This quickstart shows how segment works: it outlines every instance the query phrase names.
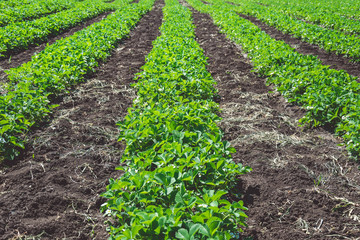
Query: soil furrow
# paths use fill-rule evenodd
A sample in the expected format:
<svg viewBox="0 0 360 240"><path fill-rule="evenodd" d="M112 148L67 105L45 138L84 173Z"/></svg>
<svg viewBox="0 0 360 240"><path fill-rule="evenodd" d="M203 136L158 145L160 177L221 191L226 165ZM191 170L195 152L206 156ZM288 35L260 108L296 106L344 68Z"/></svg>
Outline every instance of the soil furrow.
<svg viewBox="0 0 360 240"><path fill-rule="evenodd" d="M241 239L339 239L343 237L354 239L360 236L360 225L358 220L360 216L359 200L360 192L359 184L360 176L356 164L348 159L344 147L338 146L339 140L329 133L322 129L303 129L298 126L298 120L303 114L303 110L286 102L278 93L268 92L274 90L265 85L265 79L259 78L252 71L252 65L242 54L241 49L226 38L213 23L210 17L206 14L202 14L192 9L194 18L196 36L208 59L208 69L218 84L222 120L221 126L225 134L224 140L229 140L238 152L233 155L234 161L253 167L252 173L239 177L239 187L245 204L249 209L247 213L249 217L248 225Z"/></svg>
<svg viewBox="0 0 360 240"><path fill-rule="evenodd" d="M7 74L3 71L11 68L15 68L31 60L33 55L40 52L44 50L46 46L54 43L58 40L72 35L76 32L81 30L93 24L102 20L113 12L108 12L99 15L72 28L67 30L59 35L49 37L47 42L40 44L36 46L31 46L26 50L18 52L13 54L9 57L4 59L0 59L0 82L6 82Z"/></svg>
<svg viewBox="0 0 360 240"><path fill-rule="evenodd" d="M121 43L113 52L112 56L98 68L96 74L85 83L79 86L70 94L65 96L53 116L52 121L31 134L27 151L24 158L18 161L16 165L0 171L0 239L13 239L38 236L42 239L107 239L108 235L105 230L104 218L100 211L101 204L106 200L98 195L105 191L109 178L119 177L120 171L114 171L120 160L125 144L117 142L118 133L116 122L125 116L136 94L130 86L134 81L134 76L145 62L145 58L152 48L152 42L160 34L159 29L162 19L163 0L156 3L152 11L144 16L128 38Z"/></svg>
<svg viewBox="0 0 360 240"><path fill-rule="evenodd" d="M239 16L244 18L250 21L257 26L263 31L269 35L273 38L277 40L281 40L292 47L298 52L302 54L309 55L313 55L318 57L322 61L324 65L329 65L331 69L341 70L345 70L351 75L359 77L360 82L360 63L354 63L349 61L349 59L341 55L338 55L334 53L329 53L315 45L302 41L288 34L285 34L273 27L269 26L265 23L252 16L248 16L243 14L238 14Z"/></svg>

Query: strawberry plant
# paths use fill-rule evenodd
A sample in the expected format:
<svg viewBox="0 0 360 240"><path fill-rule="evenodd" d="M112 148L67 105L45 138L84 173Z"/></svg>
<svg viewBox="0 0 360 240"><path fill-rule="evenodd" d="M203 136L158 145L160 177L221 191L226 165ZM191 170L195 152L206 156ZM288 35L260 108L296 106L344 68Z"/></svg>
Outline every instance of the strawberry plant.
<svg viewBox="0 0 360 240"><path fill-rule="evenodd" d="M194 28L190 11L179 4L178 0L165 0L163 23L161 27L161 35L153 43L153 49L147 57L147 61L138 77L138 82L133 86L138 90L138 95L124 120L118 123L121 132L119 140L125 140L127 145L122 160L126 166L118 167L125 173L118 179L111 179L106 192L102 195L108 199L101 209L114 219L109 222L110 239L226 239L230 239L238 233L245 224L245 208L242 201L230 202L228 197L235 185L237 176L247 172L251 169L233 162L230 154L235 152L228 142L222 140L222 133L216 124L221 119L215 113L219 110L217 105L213 100L216 91L212 85L217 84L206 69L207 64L201 48L195 40Z"/></svg>
<svg viewBox="0 0 360 240"><path fill-rule="evenodd" d="M39 0L3 0L5 1L0 1L0 9L4 9L8 7L14 7L24 5L30 4L35 2Z"/></svg>
<svg viewBox="0 0 360 240"><path fill-rule="evenodd" d="M14 68L7 71L9 81L3 95L0 96L0 150L1 158L12 159L17 156L20 148L24 148L24 136L29 130L33 126L47 119L48 115L55 106L51 104L51 99L55 96L66 91L70 87L83 81L85 75L93 71L100 61L104 60L109 56L110 52L122 39L128 35L131 29L150 8L153 4L153 0L142 0L137 4L126 4L114 13L108 16L107 18L84 29L67 38L58 41L52 45L47 47L41 52L33 56L32 60L17 68Z"/></svg>
<svg viewBox="0 0 360 240"><path fill-rule="evenodd" d="M74 0L48 0L44 1L37 1L32 4L27 4L14 7L10 7L6 6L5 8L1 9L0 20L0 27L8 25L8 24L20 21L29 20L37 18L46 15L57 12L74 7Z"/></svg>
<svg viewBox="0 0 360 240"><path fill-rule="evenodd" d="M311 1L312 2L308 2L286 1L286 2L267 0L263 0L262 2L270 6L271 9L275 8L275 9L283 14L290 15L299 19L305 20L312 23L332 29L339 30L351 34L360 34L360 23L358 20L350 19L341 14L335 14L339 12L337 8L334 12L328 9L321 8L321 5L315 4Z"/></svg>
<svg viewBox="0 0 360 240"><path fill-rule="evenodd" d="M240 4L240 6L229 5L229 9L231 9L244 14L253 16L269 25L278 29L284 33L289 34L306 42L317 45L327 51L343 55L350 58L354 62L360 62L360 40L358 35L350 35L339 30L328 29L299 20L290 15L287 15L273 7L267 7L257 4L250 3L242 0L233 0L231 1Z"/></svg>
<svg viewBox="0 0 360 240"><path fill-rule="evenodd" d="M302 12L307 13L310 9L312 14L316 12L319 13L323 13L327 15L332 15L336 18L341 17L358 21L360 17L359 9L358 5L351 0L339 1L318 0L308 1L295 0L291 1L283 1L265 0L261 0L260 2L267 5L275 6L282 6L294 8L295 11L299 10Z"/></svg>
<svg viewBox="0 0 360 240"><path fill-rule="evenodd" d="M64 31L81 23L85 20L89 19L107 11L113 10L124 1L117 1L113 4L106 4L100 1L87 0L89 1L79 3L74 8L31 21L18 22L13 24L7 25L6 27L0 28L0 56L8 56L15 51L28 48L28 46L40 43L47 41L48 37L56 35Z"/></svg>
<svg viewBox="0 0 360 240"><path fill-rule="evenodd" d="M251 60L254 66L254 70L263 76L267 77L269 83L275 84L277 90L283 94L290 102L296 102L304 107L307 111L306 115L301 119L302 123L314 126L325 125L332 125L338 135L342 136L351 157L358 158L360 151L360 137L359 133L360 117L360 85L356 78L343 71L333 70L323 64L317 57L309 55L302 55L286 44L282 41L276 41L251 22L240 17L233 10L234 6L215 0L211 0L212 5L206 5L198 0L187 0L193 7L203 12L209 13L216 23L228 37L238 44L240 44Z"/></svg>

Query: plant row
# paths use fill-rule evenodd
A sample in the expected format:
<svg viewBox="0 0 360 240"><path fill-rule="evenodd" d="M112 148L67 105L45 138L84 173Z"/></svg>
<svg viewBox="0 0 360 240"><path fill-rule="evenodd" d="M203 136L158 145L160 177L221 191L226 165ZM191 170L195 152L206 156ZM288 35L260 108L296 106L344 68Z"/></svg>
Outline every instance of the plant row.
<svg viewBox="0 0 360 240"><path fill-rule="evenodd" d="M0 57L6 57L17 51L26 49L30 46L45 42L46 42L49 37L55 36L64 31L98 15L107 11L114 10L115 6L114 4L107 4L98 0L87 0L86 2L79 4L74 8L67 10L31 21L20 22L8 25L6 27L0 28Z"/></svg>
<svg viewBox="0 0 360 240"><path fill-rule="evenodd" d="M292 16L284 14L284 13L274 8L263 6L259 4L255 4L242 0L229 0L232 2L239 4L239 6L230 5L233 10L243 14L253 16L269 25L278 29L284 33L293 35L294 37L299 38L306 42L317 45L327 51L343 55L350 58L352 61L359 62L360 60L360 39L358 35L350 35L338 30L334 30L325 28L302 21Z"/></svg>
<svg viewBox="0 0 360 240"><path fill-rule="evenodd" d="M38 54L33 56L31 61L26 63L19 67L11 69L7 71L9 81L5 89L1 91L5 93L0 96L0 154L3 158L12 159L17 155L19 148L24 148L24 136L29 130L33 126L45 120L55 106L51 104L51 99L60 93L64 92L70 87L84 80L84 76L89 73L93 72L99 61L103 61L109 56L110 52L124 37L128 35L131 29L139 20L152 6L154 0L142 0L137 4L126 4L114 13L110 15L105 19L92 25L87 28L82 30L67 38L62 39L47 47L43 51Z"/></svg>
<svg viewBox="0 0 360 240"><path fill-rule="evenodd" d="M295 1L290 1L296 3L300 5L308 5L315 6L319 11L332 13L337 15L339 16L343 16L351 19L358 20L360 19L360 8L358 2L353 0L341 0L343 1L335 0L317 0L309 1L293 0Z"/></svg>
<svg viewBox="0 0 360 240"><path fill-rule="evenodd" d="M0 27L16 22L34 19L42 16L57 12L74 7L75 0L45 0L43 1L38 1L32 4L28 4L14 7L6 7L1 9L0 16Z"/></svg>
<svg viewBox="0 0 360 240"><path fill-rule="evenodd" d="M14 7L24 5L30 4L36 1L40 1L38 0L0 0L0 9L4 9L8 7Z"/></svg>
<svg viewBox="0 0 360 240"><path fill-rule="evenodd" d="M109 227L111 239L184 239L188 240L203 239L230 239L238 236L246 217L242 201L229 202L229 194L235 187L237 176L250 171L250 167L245 167L232 161L231 154L236 150L227 142L222 140L223 135L217 124L220 119L216 113L219 107L213 100L216 91L214 87L215 82L206 68L207 63L203 51L195 40L194 28L191 12L176 0L165 0L163 24L160 29L162 35L153 42L153 49L147 57L147 61L138 77L138 81L135 85L138 95L124 120L118 123L120 130L119 140L125 140L127 145L122 158L124 166L117 168L125 173L117 180L111 179L106 192L102 195L109 200L101 207L105 214L114 218Z"/></svg>
<svg viewBox="0 0 360 240"><path fill-rule="evenodd" d="M261 3L265 4L270 6L270 8L274 8L282 13L290 15L299 19L302 19L315 24L328 28L342 31L343 32L351 34L360 34L360 21L358 20L350 19L344 16L335 14L330 11L325 11L320 9L316 6L310 3L299 3L295 1L291 2L287 1L262 0ZM255 4L255 2L252 3Z"/></svg>
<svg viewBox="0 0 360 240"><path fill-rule="evenodd" d="M210 14L216 23L228 37L241 46L251 59L255 69L259 74L267 77L269 83L275 84L278 90L291 102L296 102L304 107L307 111L306 115L301 119L302 123L310 124L314 126L323 125L329 125L334 126L337 133L343 137L347 148L351 156L358 157L360 150L360 85L357 81L356 77L351 76L343 70L339 71L335 70L323 65L321 61L316 57L311 55L302 55L286 44L282 41L277 41L262 31L255 25L249 21L240 17L233 11L229 10L228 6L221 1L213 0L214 5L206 5L198 0L188 0L191 5L199 10Z"/></svg>

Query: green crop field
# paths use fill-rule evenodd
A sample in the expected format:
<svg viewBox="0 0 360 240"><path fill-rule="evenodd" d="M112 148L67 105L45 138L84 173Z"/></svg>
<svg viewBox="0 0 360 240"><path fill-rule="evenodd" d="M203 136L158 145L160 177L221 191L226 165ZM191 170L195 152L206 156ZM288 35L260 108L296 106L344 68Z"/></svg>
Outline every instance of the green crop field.
<svg viewBox="0 0 360 240"><path fill-rule="evenodd" d="M360 5L357 1L249 0L66 0L0 0L0 239L183 239L187 240L264 239L360 239L360 232L360 47Z"/></svg>

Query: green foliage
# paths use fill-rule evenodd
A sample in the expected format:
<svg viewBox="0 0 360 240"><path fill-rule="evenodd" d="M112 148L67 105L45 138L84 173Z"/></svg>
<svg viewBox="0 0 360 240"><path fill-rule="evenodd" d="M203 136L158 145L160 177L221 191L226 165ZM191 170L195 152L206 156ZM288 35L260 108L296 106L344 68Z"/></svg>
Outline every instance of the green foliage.
<svg viewBox="0 0 360 240"><path fill-rule="evenodd" d="M360 21L354 19L350 19L345 16L348 12L348 6L345 10L341 8L333 9L324 8L324 5L330 5L328 1L324 1L322 5L320 5L311 1L306 2L302 1L286 1L262 0L261 2L266 5L270 7L270 10L274 8L284 14L287 14L297 18L305 20L321 26L342 31L347 33L354 34L360 34Z"/></svg>
<svg viewBox="0 0 360 240"><path fill-rule="evenodd" d="M6 9L8 7L14 7L24 5L22 6L33 3L37 1L40 1L38 0L1 0L0 3L0 9ZM0 12L1 14L1 10Z"/></svg>
<svg viewBox="0 0 360 240"><path fill-rule="evenodd" d="M317 45L327 51L343 55L350 58L354 62L360 62L360 40L358 35L350 35L339 30L334 30L325 28L299 20L296 17L289 15L282 13L284 12L273 7L267 7L242 0L232 0L232 2L242 4L239 6L227 5L230 7L228 8L244 14L253 16L271 26L273 26L284 33L290 34L306 42Z"/></svg>
<svg viewBox="0 0 360 240"><path fill-rule="evenodd" d="M150 8L153 4L153 0L143 0L136 4L126 4L114 13L110 15L105 19L86 28L65 39L61 39L38 54L33 56L32 61L28 62L17 68L11 69L7 71L9 80L5 94L0 96L0 154L8 159L12 159L16 156L19 149L24 147L23 136L31 127L45 120L55 105L51 105L49 99L59 94L64 92L73 85L83 81L85 75L92 72L99 62L104 60L109 56L110 52L119 42L123 38L128 35L131 29Z"/></svg>
<svg viewBox="0 0 360 240"><path fill-rule="evenodd" d="M74 0L46 0L41 1L35 1L34 3L22 5L17 5L13 7L7 5L1 9L0 14L0 27L16 22L34 19L45 15L57 12L74 7Z"/></svg>
<svg viewBox="0 0 360 240"><path fill-rule="evenodd" d="M307 111L306 115L300 120L304 124L309 124L313 126L326 125L330 125L335 126L337 134L343 137L347 148L351 156L358 158L360 151L360 85L357 81L357 78L350 75L344 71L340 71L329 69L329 66L324 66L318 58L310 55L301 55L288 45L281 41L277 41L262 31L256 26L249 21L240 17L232 10L233 6L225 4L221 1L213 0L214 5L206 5L198 0L187 0L191 5L200 11L210 13L215 22L230 39L241 45L243 49L251 59L255 69L259 74L267 77L269 83L275 84L277 88L289 101L301 104Z"/></svg>
<svg viewBox="0 0 360 240"><path fill-rule="evenodd" d="M279 6L290 7L297 11L299 10L303 13L307 14L311 10L310 14L315 13L315 14L336 15L334 19L341 19L339 23L341 24L341 21L347 19L352 19L358 21L360 17L359 6L352 0L344 0L340 1L336 0L314 0L310 1L294 0L290 1L284 0L279 1L277 0L260 0L261 3L268 5L275 6Z"/></svg>
<svg viewBox="0 0 360 240"><path fill-rule="evenodd" d="M153 42L154 48L148 56L142 72L138 76L138 83L134 85L138 91L138 96L125 119L118 123L121 132L119 140L125 140L127 145L122 161L126 165L117 169L124 171L124 175L117 180L111 179L106 192L102 195L109 199L101 208L106 214L113 217L115 222L109 225L111 239L210 239L230 239L238 233L245 224L246 213L242 201L230 203L227 196L236 183L236 177L252 169L233 162L230 155L236 151L228 142L222 140L222 134L216 123L221 119L215 114L219 109L213 98L216 91L213 86L215 82L206 70L207 63L202 50L195 40L191 12L182 6L175 0L166 0L163 23L160 30L162 34Z"/></svg>
<svg viewBox="0 0 360 240"><path fill-rule="evenodd" d="M48 37L56 35L89 19L107 11L114 10L114 5L106 4L101 1L88 0L85 2L77 4L74 8L31 21L18 22L13 24L7 25L6 27L0 28L0 56L8 56L13 52L22 49L27 49L29 46L47 41Z"/></svg>

